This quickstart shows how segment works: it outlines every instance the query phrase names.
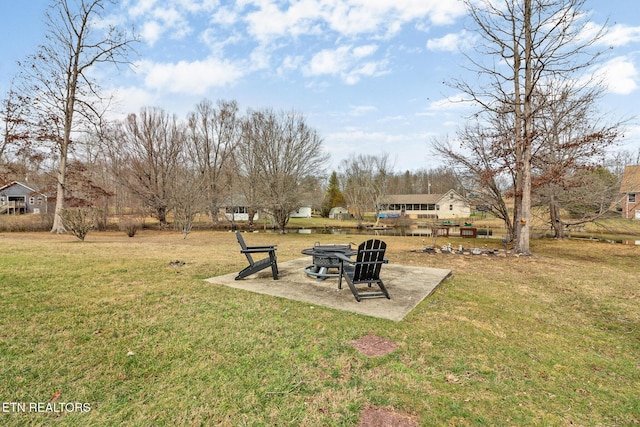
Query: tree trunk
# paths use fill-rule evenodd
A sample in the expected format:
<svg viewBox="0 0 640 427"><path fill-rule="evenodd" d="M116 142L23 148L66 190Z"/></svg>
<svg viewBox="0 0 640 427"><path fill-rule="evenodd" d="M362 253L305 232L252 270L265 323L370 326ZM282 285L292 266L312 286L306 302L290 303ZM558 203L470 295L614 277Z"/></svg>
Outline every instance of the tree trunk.
<svg viewBox="0 0 640 427"><path fill-rule="evenodd" d="M166 207L158 207L156 210L156 211L160 225L163 227L167 224L166 217Z"/></svg>
<svg viewBox="0 0 640 427"><path fill-rule="evenodd" d="M530 139L529 135L525 135L525 140L530 140L526 143L524 151L522 171L521 204L520 218L518 226L519 226L515 249L516 253L524 255L530 255L530 231L531 209L531 152ZM528 126L525 121L525 128Z"/></svg>
<svg viewBox="0 0 640 427"><path fill-rule="evenodd" d="M561 239L565 238L564 229L564 224L560 217L560 209L558 203L552 194L551 199L549 206L550 216L551 225L554 231L554 238Z"/></svg>
<svg viewBox="0 0 640 427"><path fill-rule="evenodd" d="M57 180L56 200L53 225L51 231L53 233L61 234L66 232L66 230L63 223L61 214L64 208L64 204L66 193L66 180L67 158L67 154L68 144L65 142L69 140L63 141L60 147L60 160L57 172Z"/></svg>
<svg viewBox="0 0 640 427"><path fill-rule="evenodd" d="M57 173L57 183L56 200L53 224L51 231L53 233L61 234L66 232L62 219L61 214L64 208L64 200L66 192L65 188L66 166L66 155L61 157Z"/></svg>
<svg viewBox="0 0 640 427"><path fill-rule="evenodd" d="M525 0L524 32L525 38L524 62L525 70L523 113L521 117L523 121L523 134L517 136L522 148L519 154L522 156L515 161L521 161L520 179L521 183L520 188L520 205L519 220L517 225L518 229L515 251L520 254L526 255L530 255L530 241L531 199L531 152L533 129L532 97L534 85L533 76L533 64L534 58L531 23L532 13L532 0Z"/></svg>

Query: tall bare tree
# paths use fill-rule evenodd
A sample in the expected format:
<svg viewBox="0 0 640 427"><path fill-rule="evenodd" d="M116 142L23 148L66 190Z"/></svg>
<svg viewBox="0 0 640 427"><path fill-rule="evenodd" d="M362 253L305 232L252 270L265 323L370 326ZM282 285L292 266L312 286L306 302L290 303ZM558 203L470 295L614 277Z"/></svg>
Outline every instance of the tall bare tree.
<svg viewBox="0 0 640 427"><path fill-rule="evenodd" d="M15 175L15 161L17 157L31 157L32 152L31 141L31 137L29 129L28 114L29 100L13 88L8 91L7 96L2 102L0 109L0 123L2 123L2 133L0 143L0 180L7 181Z"/></svg>
<svg viewBox="0 0 640 427"><path fill-rule="evenodd" d="M219 208L229 193L232 177L231 171L233 155L239 141L241 129L237 103L233 101L218 101L217 106L208 100L203 100L196 107L195 111L188 114L188 149L193 162L193 166L199 170L204 178L202 190L207 200L207 209L213 221L217 221Z"/></svg>
<svg viewBox="0 0 640 427"><path fill-rule="evenodd" d="M341 183L343 187L343 194L359 225L363 222L365 213L374 211L377 217L379 207L381 200L386 194L389 180L392 174L392 168L389 161L389 155L386 153L378 155L364 155L366 154L352 155L341 162L339 166Z"/></svg>
<svg viewBox="0 0 640 427"><path fill-rule="evenodd" d="M73 134L89 122L95 123L100 120L108 103L100 94L100 87L88 71L104 63L115 65L125 64L136 37L115 26L102 27L102 14L107 4L115 4L115 0L54 0L46 15L46 40L35 54L28 57L22 68L22 75L34 100L41 132L40 138L54 143L58 150L57 189L55 213L52 232L65 232L60 213L64 207L66 188L66 177L68 156L73 143Z"/></svg>
<svg viewBox="0 0 640 427"><path fill-rule="evenodd" d="M323 172L328 156L322 150L322 140L316 131L307 124L303 115L293 112L276 112L266 109L249 112L243 124L241 146L238 157L246 187L258 190L255 194L260 196L260 205L274 220L279 229L283 232L292 212L299 208L308 189L304 187L308 177L318 176Z"/></svg>
<svg viewBox="0 0 640 427"><path fill-rule="evenodd" d="M207 202L206 196L207 182L206 178L193 164L184 152L175 173L174 178L171 182L172 186L170 197L171 204L173 208L175 223L182 233L185 240L192 229L195 217L205 210Z"/></svg>
<svg viewBox="0 0 640 427"><path fill-rule="evenodd" d="M121 182L133 193L140 197L144 204L154 211L161 225L165 225L167 221L167 213L172 207L174 184L180 165L180 159L183 153L186 139L184 127L175 116L159 108L142 108L138 114L130 114L123 123L121 137L112 138L113 143L118 144L118 148L111 150L114 155L121 156L115 163L125 166L120 173Z"/></svg>
<svg viewBox="0 0 640 427"><path fill-rule="evenodd" d="M544 97L545 107L537 109L536 126L540 134L532 155L534 195L549 208L550 222L556 238L563 238L566 227L594 220L608 212L613 201L613 193L612 188L616 183L608 173L597 173L599 162L605 158L607 151L617 140L623 122L608 123L598 115L596 107L597 101L604 91L602 86L596 85L585 88L575 88L575 82L567 81L548 89ZM562 218L561 212L569 207L574 218L570 222ZM585 210L579 214L578 206L582 206Z"/></svg>
<svg viewBox="0 0 640 427"><path fill-rule="evenodd" d="M467 56L472 68L480 78L480 82L454 81L453 86L469 95L480 107L479 116L496 115L511 115L513 124L511 142L514 161L515 234L516 252L523 254L530 254L529 240L531 220L532 151L535 138L539 135L535 125L536 107L542 108L545 104L544 100L536 100L537 95L548 93L540 88L553 82L572 79L594 64L600 53L591 49L604 33L602 29L594 33L582 10L585 0L464 0L482 42L477 44L477 56Z"/></svg>
<svg viewBox="0 0 640 427"><path fill-rule="evenodd" d="M513 169L514 165L513 158L507 154L512 153L508 148L500 155L496 155L495 147L510 145L505 140L504 133L491 128L484 128L475 123L469 123L458 131L458 141L462 149L458 149L449 141L433 141L434 150L441 154L451 169L455 170L460 175L468 176L466 192L476 195L475 203L487 208L497 217L503 220L508 234L507 239L512 242L516 234L513 215L504 197L512 195L516 177Z"/></svg>

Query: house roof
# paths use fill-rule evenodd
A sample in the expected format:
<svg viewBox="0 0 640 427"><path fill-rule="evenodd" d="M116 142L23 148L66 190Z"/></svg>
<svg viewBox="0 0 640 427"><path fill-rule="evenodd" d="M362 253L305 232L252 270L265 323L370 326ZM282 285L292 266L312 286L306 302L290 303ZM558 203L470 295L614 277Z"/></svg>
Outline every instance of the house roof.
<svg viewBox="0 0 640 427"><path fill-rule="evenodd" d="M393 204L436 204L442 200L446 195L453 194L459 197L455 191L451 190L444 194L403 194L387 195L382 199L382 203Z"/></svg>
<svg viewBox="0 0 640 427"><path fill-rule="evenodd" d="M627 166L625 167L620 187L620 193L629 193L640 192L640 165L633 165L631 166Z"/></svg>
<svg viewBox="0 0 640 427"><path fill-rule="evenodd" d="M12 182L1 187L0 186L0 191L2 191L15 185L21 186L27 190L32 193L43 194L24 183L16 181Z"/></svg>

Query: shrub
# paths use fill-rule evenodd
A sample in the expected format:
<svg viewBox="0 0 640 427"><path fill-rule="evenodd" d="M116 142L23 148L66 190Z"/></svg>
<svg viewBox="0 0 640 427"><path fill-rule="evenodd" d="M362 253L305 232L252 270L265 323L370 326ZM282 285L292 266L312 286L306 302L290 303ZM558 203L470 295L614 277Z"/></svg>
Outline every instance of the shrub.
<svg viewBox="0 0 640 427"><path fill-rule="evenodd" d="M119 225L120 229L126 233L128 237L134 237L137 232L141 226L141 221L134 218L124 218L120 220Z"/></svg>
<svg viewBox="0 0 640 427"><path fill-rule="evenodd" d="M95 212L93 209L85 208L72 208L68 209L64 209L60 214L64 228L80 240L83 241L90 230L94 228L96 222L95 219Z"/></svg>

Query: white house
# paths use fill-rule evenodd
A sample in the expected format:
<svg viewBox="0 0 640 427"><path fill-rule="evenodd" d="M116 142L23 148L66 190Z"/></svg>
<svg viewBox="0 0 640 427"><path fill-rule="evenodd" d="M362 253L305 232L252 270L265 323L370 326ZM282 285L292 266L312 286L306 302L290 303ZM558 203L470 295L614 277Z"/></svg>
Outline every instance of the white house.
<svg viewBox="0 0 640 427"><path fill-rule="evenodd" d="M229 221L249 221L249 208L244 203L245 198L241 196L237 196L233 199L236 203L227 202L227 206L221 209L221 214L222 212ZM312 214L312 210L311 206L303 206L290 214L290 218L311 218ZM260 216L258 212L255 212L253 219L254 222L259 220Z"/></svg>
<svg viewBox="0 0 640 427"><path fill-rule="evenodd" d="M223 209L225 217L230 221L248 221L249 217L248 208L244 206L234 206L228 207ZM259 220L259 214L256 212L254 215L253 220L254 222Z"/></svg>
<svg viewBox="0 0 640 427"><path fill-rule="evenodd" d="M453 190L451 190L444 194L411 194L389 195L383 198L379 208L382 217L392 217L396 216L414 219L428 218L439 219L447 219L466 218L470 216L471 212L470 205L466 199Z"/></svg>
<svg viewBox="0 0 640 427"><path fill-rule="evenodd" d="M312 210L311 206L304 206L299 208L298 209L298 210L294 212L293 211L290 215L291 218L311 218L312 214Z"/></svg>
<svg viewBox="0 0 640 427"><path fill-rule="evenodd" d="M329 215L328 215L330 219L339 219L348 218L349 216L349 212L347 208L339 206L340 207L334 207L330 210Z"/></svg>

